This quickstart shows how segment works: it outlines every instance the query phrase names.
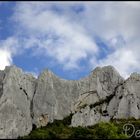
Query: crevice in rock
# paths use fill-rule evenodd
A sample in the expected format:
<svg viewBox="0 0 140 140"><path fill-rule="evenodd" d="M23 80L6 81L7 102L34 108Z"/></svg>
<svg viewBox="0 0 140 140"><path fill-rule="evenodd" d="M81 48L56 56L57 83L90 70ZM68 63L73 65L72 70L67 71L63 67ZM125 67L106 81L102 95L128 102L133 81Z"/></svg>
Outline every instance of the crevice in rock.
<svg viewBox="0 0 140 140"><path fill-rule="evenodd" d="M33 100L36 93L37 85L37 80L35 83L35 87L34 92L32 98L30 102L30 113L32 120L34 116L33 107ZM34 123L34 125L35 125L35 124Z"/></svg>
<svg viewBox="0 0 140 140"><path fill-rule="evenodd" d="M90 94L96 94L97 92L97 90L91 90L93 91L88 91L81 94L82 95L88 93L88 95L86 97Z"/></svg>
<svg viewBox="0 0 140 140"><path fill-rule="evenodd" d="M32 130L35 130L37 127L35 124L32 124Z"/></svg>
<svg viewBox="0 0 140 140"><path fill-rule="evenodd" d="M78 108L83 109L87 107L88 105L89 104L84 104Z"/></svg>
<svg viewBox="0 0 140 140"><path fill-rule="evenodd" d="M83 109L89 105L87 103L83 104L82 104L84 99L85 99L92 94L96 94L98 97L99 98L97 91L98 90L89 90L91 91L87 91L79 95L82 97L84 94L88 94L86 95L82 98L82 99L78 101L80 103L77 103L74 105L78 104L77 105L78 108L76 109L81 109L79 110ZM76 110L76 112L77 112L77 111Z"/></svg>
<svg viewBox="0 0 140 140"><path fill-rule="evenodd" d="M1 107L3 103L4 105L5 101L6 103L8 99L6 99L2 101L0 105Z"/></svg>
<svg viewBox="0 0 140 140"><path fill-rule="evenodd" d="M140 108L139 104L138 103L137 105L138 111Z"/></svg>
<svg viewBox="0 0 140 140"><path fill-rule="evenodd" d="M27 97L28 101L29 99L29 97L25 89L23 89L23 91Z"/></svg>
<svg viewBox="0 0 140 140"><path fill-rule="evenodd" d="M118 98L121 99L122 99L123 96L122 95Z"/></svg>
<svg viewBox="0 0 140 140"><path fill-rule="evenodd" d="M20 85L19 84L20 88L19 89L23 91L23 92L26 96L28 101L30 101L30 113L31 119L33 120L34 114L33 111L33 100L36 92L37 82L38 81L35 81L34 92L32 98L33 99L31 99L25 89ZM33 131L36 127L35 123L34 125L33 122L34 121L32 121L32 129Z"/></svg>
<svg viewBox="0 0 140 140"><path fill-rule="evenodd" d="M102 99L99 101L93 104L88 105L90 106L90 110L91 109L94 107L102 105L104 103L110 104L109 103L111 100L116 94L117 88L121 85L123 84L121 83L117 85L114 89L113 94L112 94L108 96L104 99Z"/></svg>
<svg viewBox="0 0 140 140"><path fill-rule="evenodd" d="M7 75L3 72L5 71L0 71L1 72L0 75L0 99L3 93L3 82L6 76Z"/></svg>
<svg viewBox="0 0 140 140"><path fill-rule="evenodd" d="M3 93L3 83L0 83L0 99Z"/></svg>
<svg viewBox="0 0 140 140"><path fill-rule="evenodd" d="M103 110L102 112L102 116L109 116L108 111L107 110Z"/></svg>
<svg viewBox="0 0 140 140"><path fill-rule="evenodd" d="M30 101L30 99L27 92L26 91L26 90L21 87L20 86L20 90L22 90L26 96L28 101L29 99Z"/></svg>

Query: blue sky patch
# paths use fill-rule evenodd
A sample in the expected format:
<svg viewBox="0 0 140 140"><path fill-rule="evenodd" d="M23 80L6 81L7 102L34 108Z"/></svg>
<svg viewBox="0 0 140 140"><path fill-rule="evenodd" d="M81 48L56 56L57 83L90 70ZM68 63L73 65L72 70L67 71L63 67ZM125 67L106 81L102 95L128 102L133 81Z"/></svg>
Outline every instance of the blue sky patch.
<svg viewBox="0 0 140 140"><path fill-rule="evenodd" d="M12 2L1 2L0 5L0 69L4 69L5 65L16 65L28 72L39 74L43 69L47 68L51 70L60 77L67 79L79 79L89 74L95 67L100 66L112 65L126 78L134 70L140 72L140 67L139 63L140 59L140 43L139 39L140 33L139 28L140 20L140 7L137 2L127 3L126 2L120 3L118 2L117 6L112 2L107 3L101 2L72 2L68 3L62 2Z"/></svg>

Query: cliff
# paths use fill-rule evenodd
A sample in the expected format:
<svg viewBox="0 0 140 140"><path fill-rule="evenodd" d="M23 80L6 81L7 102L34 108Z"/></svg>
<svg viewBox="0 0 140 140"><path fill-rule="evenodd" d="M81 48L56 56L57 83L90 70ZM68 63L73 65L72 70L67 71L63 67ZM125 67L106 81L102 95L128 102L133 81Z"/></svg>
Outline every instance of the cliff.
<svg viewBox="0 0 140 140"><path fill-rule="evenodd" d="M111 119L122 118L126 118L133 117L137 119L140 118L140 75L136 73L131 74L131 75L128 79L124 80L116 70L112 66L98 67L94 70L86 77L79 80L67 80L60 78L53 73L47 69L45 70L36 78L29 74L27 74L20 69L15 66L7 66L4 71L0 71L0 138L15 138L29 134L31 131L34 124L38 127L48 125L48 122L52 122L55 120L61 120L72 113L73 114L71 122L71 126L86 126L93 125L101 121L108 121Z"/></svg>

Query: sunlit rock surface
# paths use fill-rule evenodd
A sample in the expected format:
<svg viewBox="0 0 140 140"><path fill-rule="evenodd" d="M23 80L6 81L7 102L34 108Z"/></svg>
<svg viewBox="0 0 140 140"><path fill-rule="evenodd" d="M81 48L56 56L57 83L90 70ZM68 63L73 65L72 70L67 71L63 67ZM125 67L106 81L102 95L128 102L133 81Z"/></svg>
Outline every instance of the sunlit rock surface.
<svg viewBox="0 0 140 140"><path fill-rule="evenodd" d="M116 70L113 66L98 67L91 72L88 76L78 80L66 80L59 77L54 74L54 73L47 69L42 72L38 77L39 78L34 78L31 74L27 74L20 69L15 66L7 66L4 71L0 71L0 138L16 138L29 134L32 130L33 125L36 125L38 127L42 126L46 126L49 122L53 122L55 120L61 120L72 113L73 114L71 122L71 126L88 126L93 125L101 121L108 121L111 119L128 118L133 117L137 119L140 118L140 74L136 73L132 73L128 79L124 80Z"/></svg>

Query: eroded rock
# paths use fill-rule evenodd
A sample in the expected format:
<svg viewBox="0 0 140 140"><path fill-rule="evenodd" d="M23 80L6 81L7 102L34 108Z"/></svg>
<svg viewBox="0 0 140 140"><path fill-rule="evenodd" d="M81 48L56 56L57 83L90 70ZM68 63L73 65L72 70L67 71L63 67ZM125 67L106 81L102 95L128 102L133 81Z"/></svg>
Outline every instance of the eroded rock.
<svg viewBox="0 0 140 140"><path fill-rule="evenodd" d="M97 67L94 71L90 73L90 75L86 77L76 81L77 80L65 80L58 77L48 70L44 71L39 77L35 95L33 100L34 124L38 125L37 126L37 127L42 126L42 123L40 123L39 119L42 114L48 114L48 122L53 122L54 118L60 120L67 116L71 113L79 113L79 111L83 108L89 105L105 99L113 93L115 87L124 80L114 68L110 66L107 67L102 67L104 68ZM87 119L89 119L88 116L87 114ZM72 117L75 118L77 117ZM75 122L77 121L72 121Z"/></svg>
<svg viewBox="0 0 140 140"><path fill-rule="evenodd" d="M38 127L42 126L46 126L49 122L53 122L55 120L61 120L73 113L71 124L71 126L86 126L93 125L101 121L108 121L112 119L126 118L133 117L137 119L140 118L140 74L134 73L125 81L116 70L112 66L98 67L94 70L88 76L78 80L67 80L60 78L53 73L47 69L41 73L37 79L30 74L26 74L20 69L14 66L6 67L5 71L0 71L0 138L16 138L20 136L24 136L30 133L34 124Z"/></svg>
<svg viewBox="0 0 140 140"><path fill-rule="evenodd" d="M122 84L119 88L118 88L116 92L116 96L113 98L108 107L108 110L113 118L130 118L132 117L136 119L140 118L140 74L134 73Z"/></svg>
<svg viewBox="0 0 140 140"><path fill-rule="evenodd" d="M23 136L29 134L32 129L32 120L30 112L30 102L32 98L35 87L35 77L34 79L31 75L27 75L22 72L22 70L14 66L10 67L6 67L6 69L0 74L2 79L0 84L2 85L0 101L0 138L16 138L19 136Z"/></svg>

